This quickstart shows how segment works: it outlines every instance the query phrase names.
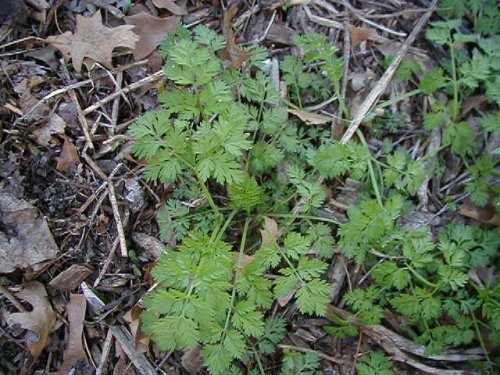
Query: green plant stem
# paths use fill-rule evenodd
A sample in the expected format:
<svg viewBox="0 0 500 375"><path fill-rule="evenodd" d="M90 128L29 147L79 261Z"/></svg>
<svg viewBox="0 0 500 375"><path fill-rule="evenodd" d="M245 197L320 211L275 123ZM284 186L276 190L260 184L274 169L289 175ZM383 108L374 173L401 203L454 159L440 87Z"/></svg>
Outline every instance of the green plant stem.
<svg viewBox="0 0 500 375"><path fill-rule="evenodd" d="M235 209L233 210L232 210L228 216L228 217L224 223L224 224L218 233L217 237L216 238L218 241L221 240L222 236L223 236L234 217L237 213L239 211Z"/></svg>
<svg viewBox="0 0 500 375"><path fill-rule="evenodd" d="M219 209L215 203L211 194L205 183L202 181L200 177L196 171L194 171L194 172L199 183L201 187L207 198L207 200L214 213L219 217L223 216Z"/></svg>
<svg viewBox="0 0 500 375"><path fill-rule="evenodd" d="M265 375L265 370L259 356L258 351L255 347L256 346L252 346L252 350L261 374L261 375Z"/></svg>
<svg viewBox="0 0 500 375"><path fill-rule="evenodd" d="M407 263L405 263L405 267L418 279L424 284L428 286L433 288L437 288L437 285L429 281L421 275Z"/></svg>
<svg viewBox="0 0 500 375"><path fill-rule="evenodd" d="M451 70L452 75L453 93L453 119L454 121L458 114L458 84L456 66L456 59L453 42L450 38L449 44L450 48Z"/></svg>
<svg viewBox="0 0 500 375"><path fill-rule="evenodd" d="M340 80L335 80L334 83L334 88L335 94L337 97L339 104L340 107L343 114L343 118L348 119L350 119L350 114L345 102L344 97L343 99L342 94L340 86Z"/></svg>
<svg viewBox="0 0 500 375"><path fill-rule="evenodd" d="M297 84L294 84L295 89L296 93L299 106L300 108L304 107L302 105L301 99L300 92L299 88Z"/></svg>
<svg viewBox="0 0 500 375"><path fill-rule="evenodd" d="M296 214L298 215L290 214L282 214L266 213L264 214L259 214L258 217L263 217L265 216L269 217L286 218L290 218L297 219L295 218L304 219L318 221L322 222L326 222L338 225L341 225L341 223L334 219L320 217L308 215L304 215Z"/></svg>
<svg viewBox="0 0 500 375"><path fill-rule="evenodd" d="M211 208L218 217L221 217L222 215L220 211L214 201L213 198L206 185L201 178L197 172L195 166L190 163L186 160L177 154L175 154L176 157L193 171L197 180L206 196L208 202Z"/></svg>
<svg viewBox="0 0 500 375"><path fill-rule="evenodd" d="M371 159L372 158L368 159L368 167L370 178L372 185L377 201L379 205L383 206L382 196L381 195L376 178L373 167ZM369 152L370 152L365 138L361 131L358 129L356 132L361 142L366 148Z"/></svg>
<svg viewBox="0 0 500 375"><path fill-rule="evenodd" d="M465 302L465 303L468 308L473 321L476 332L477 337L486 359L489 364L491 365L492 363L488 353L488 349L487 349L480 331L479 326L477 321L473 310L469 303Z"/></svg>
<svg viewBox="0 0 500 375"><path fill-rule="evenodd" d="M403 94L395 98L382 102L375 107L377 108L384 108L388 106L392 105L406 99L419 94L423 92L419 89L415 89L415 90L410 91Z"/></svg>
<svg viewBox="0 0 500 375"><path fill-rule="evenodd" d="M230 303L224 327L224 331L227 331L232 313L235 301L236 295L236 284L238 280L243 257L246 243L246 240L248 233L249 226L251 221L251 217L247 217L244 226L241 239L239 252L238 263L236 266L236 268Z"/></svg>

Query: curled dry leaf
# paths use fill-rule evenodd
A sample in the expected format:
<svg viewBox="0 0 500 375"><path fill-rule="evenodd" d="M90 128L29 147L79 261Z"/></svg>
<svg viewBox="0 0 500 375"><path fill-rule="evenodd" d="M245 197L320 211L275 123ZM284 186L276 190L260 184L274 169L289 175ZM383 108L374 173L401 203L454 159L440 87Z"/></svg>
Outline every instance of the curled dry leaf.
<svg viewBox="0 0 500 375"><path fill-rule="evenodd" d="M348 25L348 30L350 34L351 40L351 44L353 49L357 47L358 45L367 40L376 36L377 35L377 31L375 29L366 27L358 27L350 25L349 27Z"/></svg>
<svg viewBox="0 0 500 375"><path fill-rule="evenodd" d="M48 117L50 113L50 108L45 104L39 104L39 100L32 93L32 89L46 82L48 78L38 75L34 75L24 79L18 84L14 87L14 91L20 95L19 104L24 115L31 113L28 117L28 121L42 121ZM33 106L35 108L33 111Z"/></svg>
<svg viewBox="0 0 500 375"><path fill-rule="evenodd" d="M152 0L155 6L162 9L166 9L172 13L176 15L186 15L187 13L185 1L180 4L175 4L177 3L172 0Z"/></svg>
<svg viewBox="0 0 500 375"><path fill-rule="evenodd" d="M101 13L99 11L89 18L78 15L76 17L76 28L75 33L67 32L61 35L55 36L49 36L46 41L60 50L63 54L66 60L71 58L76 71L80 72L85 57L97 62L101 63L108 68L113 68L112 63L112 53L115 48L122 47L133 49L140 38L132 31L133 26L129 25L124 25L113 28L105 27L102 23Z"/></svg>
<svg viewBox="0 0 500 375"><path fill-rule="evenodd" d="M331 122L332 118L331 117L302 110L288 109L287 111L292 114L298 117L304 122L309 125L319 125Z"/></svg>
<svg viewBox="0 0 500 375"><path fill-rule="evenodd" d="M73 167L80 163L79 153L77 149L71 141L66 137L65 138L64 142L59 159L56 166L56 169L61 172L66 173L70 171Z"/></svg>
<svg viewBox="0 0 500 375"><path fill-rule="evenodd" d="M59 135L63 134L66 127L66 123L62 117L55 113L53 113L49 119L48 122L34 130L33 134L37 143L43 146L50 146L53 142L52 135Z"/></svg>
<svg viewBox="0 0 500 375"><path fill-rule="evenodd" d="M35 333L35 335L26 335L27 346L30 351L34 363L38 358L42 351L50 343L50 335L55 328L56 319L56 315L47 297L46 291L43 285L38 282L29 282L22 291L17 294L18 297L32 305L33 310L29 312L21 312L9 314L6 319L9 325L19 324L23 328Z"/></svg>
<svg viewBox="0 0 500 375"><path fill-rule="evenodd" d="M459 208L460 214L466 216L483 223L495 225L500 227L500 217L497 213L493 205L490 204L484 207L480 207L476 205L467 197Z"/></svg>
<svg viewBox="0 0 500 375"><path fill-rule="evenodd" d="M174 16L163 18L155 17L145 12L141 12L133 15L124 17L126 23L135 27L134 31L138 35L139 39L138 43L136 43L133 53L135 60L139 60L144 58L151 54L159 45L167 33L176 29L180 21L180 17Z"/></svg>
<svg viewBox="0 0 500 375"><path fill-rule="evenodd" d="M36 272L43 267L43 262L53 259L57 256L58 248L55 242L48 226L45 218L39 214L38 210L29 203L23 200L17 198L5 191L0 191L0 221L2 229L0 232L0 274L14 272L16 268L25 269L30 267ZM5 227L6 232L2 231Z"/></svg>
<svg viewBox="0 0 500 375"><path fill-rule="evenodd" d="M265 220L263 229L260 230L261 235L262 239L262 244L263 246L273 242L277 239L282 236L282 232L278 227L277 222L273 219L266 217L263 219Z"/></svg>
<svg viewBox="0 0 500 375"><path fill-rule="evenodd" d="M225 60L229 61L231 66L236 69L241 68L244 62L254 55L254 53L248 52L242 50L236 46L236 37L231 24L232 19L234 18L238 11L238 6L237 2L233 2L226 11L224 15L222 26L222 30L224 35L226 39L226 45L225 49L221 51L220 57Z"/></svg>
<svg viewBox="0 0 500 375"><path fill-rule="evenodd" d="M123 317L126 322L128 323L130 331L134 340L135 345L136 349L140 352L147 352L149 345L149 338L143 334L140 328L140 315L144 309L138 305L134 305Z"/></svg>
<svg viewBox="0 0 500 375"><path fill-rule="evenodd" d="M68 374L76 362L83 360L86 364L87 358L82 343L83 325L86 309L86 300L84 294L70 294L70 301L66 307L69 326L69 335L68 344L64 354L63 362L59 370L53 375L59 375Z"/></svg>
<svg viewBox="0 0 500 375"><path fill-rule="evenodd" d="M199 346L194 348L190 348L185 350L183 356L182 354L181 363L182 366L189 374L194 375L201 373L203 366L203 358L201 354L201 350Z"/></svg>

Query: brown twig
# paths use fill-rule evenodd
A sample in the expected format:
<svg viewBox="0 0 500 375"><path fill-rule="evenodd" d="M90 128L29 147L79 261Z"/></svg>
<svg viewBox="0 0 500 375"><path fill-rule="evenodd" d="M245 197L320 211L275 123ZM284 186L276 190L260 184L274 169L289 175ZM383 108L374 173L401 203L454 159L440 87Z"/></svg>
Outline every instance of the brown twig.
<svg viewBox="0 0 500 375"><path fill-rule="evenodd" d="M113 100L118 96L129 93L129 92L137 89L148 84L159 80L165 76L163 70L161 70L148 76L121 89L116 91L104 98L99 100L98 102L84 109L83 112L86 115L96 110L103 105Z"/></svg>
<svg viewBox="0 0 500 375"><path fill-rule="evenodd" d="M75 93L75 88L69 91L70 97L74 104L77 110L77 115L78 121L80 125L86 140L86 144L84 148L83 152L85 152L87 148L94 149L94 145L93 145L88 126L85 116L82 111L77 97ZM66 79L70 80L70 76L65 63L64 62L60 65L64 68L63 69Z"/></svg>

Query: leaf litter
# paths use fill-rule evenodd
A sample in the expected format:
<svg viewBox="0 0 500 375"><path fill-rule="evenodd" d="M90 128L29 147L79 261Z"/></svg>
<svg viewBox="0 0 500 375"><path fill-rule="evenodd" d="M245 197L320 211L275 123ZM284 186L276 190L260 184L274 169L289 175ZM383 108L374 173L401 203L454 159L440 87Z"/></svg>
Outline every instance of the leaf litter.
<svg viewBox="0 0 500 375"><path fill-rule="evenodd" d="M9 325L19 324L23 328L29 331L26 336L27 345L32 357L33 362L35 364L43 349L50 343L50 334L54 331L56 324L56 314L48 300L46 291L42 283L36 282L31 282L26 284L21 292L17 293L17 297L29 303L33 309L29 312L20 312L7 314L6 320Z"/></svg>
<svg viewBox="0 0 500 375"><path fill-rule="evenodd" d="M61 49L66 59L72 59L76 71L81 71L81 66L84 64L90 67L93 62L98 62L109 68L113 67L112 62L112 53L118 49L116 48L124 47L133 52L135 59L138 60L149 55L149 54L155 50L159 42L160 27L171 27L170 22L171 19L180 19L176 16L184 15L188 16L182 20L188 19L188 17L192 17L192 13L199 11L208 10L212 11L218 8L206 7L204 8L190 9L186 11L183 3L170 0L156 0L152 2L159 10L160 16L158 17L153 16L146 12L141 16L144 18L136 23L135 28L130 28L129 31L133 33L128 35L136 34L136 37L130 39L129 41L133 39L138 40L133 47L130 47L133 43L123 46L111 43L101 45L107 49L105 54L99 53L91 54L87 54L83 51L78 49L78 44L82 41L77 39L80 38L78 28L83 21L79 20L79 14L77 17L77 29L74 34L66 33L68 39L61 44ZM80 163L79 156L81 143L77 138L81 135L74 132L73 129L69 129L56 119L53 122L51 117L48 122L46 114L50 113L53 103L48 103L49 105L42 106L40 111L32 120L44 122L41 125L39 124L33 133L34 139L39 146L52 147L58 145L60 137L65 131L68 135L64 137L64 147L72 150L64 152L71 156L69 156L67 166L61 166L57 162L57 168L67 175L69 181L73 183L78 183L82 182L71 176L72 167ZM270 12L278 9L278 14L277 19L280 19L280 16L286 13L281 9L271 7L269 8L265 8L269 5L258 4L263 8L259 10L255 10L256 8L241 9L241 14L237 15L240 7L230 3L228 8L224 14L221 27L224 33L226 34L227 44L224 58L227 59L228 63L233 66L238 67L242 66L251 55L237 46L236 34L240 35L242 32L241 25L245 23L246 18L250 13L249 26L250 27L253 21L254 12L257 13ZM376 31L372 27L354 26L349 29L351 36L351 48L354 49L361 45L363 45L365 41L376 39L378 35L386 35L385 33ZM460 206L460 210L462 215L473 218L475 220L493 224L498 220L495 214L491 214L492 211L489 209L485 211L474 205L468 205L466 200L463 205ZM266 218L262 232L262 241L267 243L277 240L282 234L276 222L272 219ZM193 367L188 366L188 362L195 362L199 359L195 349L189 352L186 352L182 359L182 364L185 369L191 372L196 373L199 369L199 363L192 363ZM138 225L140 230L145 232L149 229L151 229L146 223L151 220L151 212L155 210L149 207L145 207L144 210L137 214L140 219L132 225ZM300 19L300 8L296 7L290 11L287 15L290 21L295 18L295 20L287 23L293 26L292 30L301 30L298 20ZM120 294L124 290L116 287L103 286L102 293L108 301L113 301L116 297L116 293ZM319 117L317 118L314 116L324 116L311 112L305 114L301 113L302 117L296 113L295 114L304 121L314 125L316 120L320 124L323 119L327 122L325 118L330 116ZM28 90L28 94L32 96L26 95L24 98L24 103L21 107L23 112L25 112L38 100L34 94ZM110 268L118 272L128 272L126 266L123 262L115 262L110 255ZM81 97L82 103L95 100L91 95L100 95L102 92L95 91L90 95L91 90L86 91L84 90ZM171 193L167 189L162 191L162 188L154 187L153 193L158 195L162 199ZM151 283L147 269L152 263L148 261L148 265L143 268L139 267L139 272L144 271L143 275L137 277L141 277ZM95 125L97 131L95 135L98 140L108 138L110 133L101 132L99 126ZM206 17L201 21L209 24L217 26L219 20ZM125 112L121 112L120 117L123 120L127 121L129 117L133 117L135 112L133 113L128 113L126 109ZM117 160L116 157L114 161L112 156L104 154L104 159L102 164L111 163ZM130 210L125 202L120 202L122 205L124 217L128 215ZM366 84L365 77L361 77L360 82L355 84L357 89L362 89L364 84ZM312 10L316 12L322 9L323 5L319 1L314 7L310 5ZM97 257L89 251L90 257L97 263L105 259L101 257ZM370 56L366 57L360 58L357 53L355 58L369 62L365 64L372 66L370 62ZM114 311L110 310L112 317L121 315L123 311L119 309ZM139 321L137 311L134 311L133 318L131 315L131 320L138 324ZM112 254L112 249L111 244L107 245L103 242L102 242L104 249ZM336 15L326 12L322 14L327 18L336 19ZM94 39L94 47L99 46L102 42L103 39L101 35L100 40ZM314 28L313 21L301 20L300 22L307 24L310 27ZM364 340L359 344L363 351L369 346ZM313 343L318 350L322 350L321 341L317 341ZM81 166L86 173L92 173L87 165L83 164ZM99 168L102 156L101 154L97 157L94 156L98 166ZM125 363L123 368L130 366L130 362L127 366L127 359L124 355L121 361ZM299 342L300 345L306 347L314 345L312 343ZM152 261L156 258L156 253L160 253L160 251L156 251L154 256L148 256L143 258L148 258ZM109 109L111 111L104 103L101 107L102 111L105 112ZM154 24L153 18L158 20L156 26L151 30L150 26ZM89 237L93 240L96 238L102 238L94 233ZM118 66L123 60L120 56L120 60L116 60L114 66ZM349 276L353 275L354 278L358 276L358 272L349 272ZM97 211L101 210L98 203L92 208ZM104 199L103 211L105 212L110 206L106 207L106 202ZM401 21L401 18L395 17L391 23ZM399 47L400 43L396 41L392 44L396 45L395 52ZM68 318L71 307L71 303L67 305ZM124 125L118 132L118 136L122 136L124 135L119 133L126 127ZM92 218L90 210L88 211L89 221L92 222ZM106 29L119 31L117 27L106 28ZM103 86L96 85L98 90L103 90ZM95 9L95 5L91 4L88 9ZM92 46L89 43L87 50L93 50ZM105 2L113 5L114 1L109 0ZM164 16L169 12L175 15L173 16ZM238 27L231 25L237 21L239 26ZM101 20L100 26L95 24L96 27L104 27ZM130 329L133 333L135 329L131 324ZM94 18L98 12L100 16L100 9L94 14ZM108 231L108 229L102 233L102 236L110 233L103 233ZM64 155L61 152L61 159L65 159ZM427 213L431 218L434 214L432 213ZM380 46L380 51L382 51L385 46ZM266 45L270 48L274 48L276 46ZM2 125L4 126L9 123L5 121ZM283 305L287 305L288 301L284 301ZM343 341L337 341L341 344L346 343ZM125 20L131 26L133 22L128 22ZM72 324L70 323L70 330L72 330ZM159 354L153 351L154 355L158 355ZM110 25L116 25L116 23L110 23ZM407 144L412 141L406 140ZM76 322L73 326L78 327ZM213 2L213 4L217 4L220 2ZM57 265L54 267L61 267L61 265ZM371 12L371 8L366 11ZM200 21L195 18L195 22ZM95 144L100 144L97 140ZM96 197L97 202L100 197ZM492 280L497 277L492 276ZM344 351L349 351L345 347ZM108 363L113 361L108 359ZM168 361L172 364L172 359ZM352 104L355 108L356 103ZM78 232L81 228L74 231ZM85 271L86 277L89 276ZM137 276L130 275L132 278ZM136 333L132 334L135 338ZM210 14L208 11L204 14ZM364 50L359 53L363 54ZM50 238L52 237L49 230ZM375 18L378 23L380 21ZM69 144L65 144L67 140ZM56 165L55 161L52 165ZM140 260L144 263L144 259ZM51 38L58 38L56 37L48 37ZM374 73L375 78L376 80L376 74ZM457 177L458 175L458 168L457 169ZM348 280L349 284L352 281ZM48 300L45 295L45 300ZM384 334L379 337L384 337ZM330 351L330 348L325 349ZM135 216L132 217L134 221ZM58 244L60 240L58 237ZM145 218L144 222L141 221ZM352 367L348 370L351 371ZM108 18L106 22L108 24ZM22 92L18 92L22 95ZM63 289L66 291L69 289ZM118 348L116 351L119 352ZM302 2L294 2L298 3Z"/></svg>
<svg viewBox="0 0 500 375"><path fill-rule="evenodd" d="M0 230L0 273L9 273L19 269L26 269L30 268L37 272L45 266L45 262L53 260L57 255L58 251L58 247L47 224L46 220L33 205L24 200L16 198L6 191L0 191L0 221L2 228L9 228L6 230Z"/></svg>
<svg viewBox="0 0 500 375"><path fill-rule="evenodd" d="M133 26L129 25L123 25L112 28L109 28L103 25L100 11L98 11L91 17L84 17L80 15L76 15L76 29L74 33L68 31L60 35L47 37L45 41L51 44L62 52L65 59L67 60L71 59L74 67L77 72L81 72L82 64L86 63L87 68L91 67L95 62L101 63L106 67L112 69L112 53L115 48L122 47L133 49L140 38L133 31Z"/></svg>

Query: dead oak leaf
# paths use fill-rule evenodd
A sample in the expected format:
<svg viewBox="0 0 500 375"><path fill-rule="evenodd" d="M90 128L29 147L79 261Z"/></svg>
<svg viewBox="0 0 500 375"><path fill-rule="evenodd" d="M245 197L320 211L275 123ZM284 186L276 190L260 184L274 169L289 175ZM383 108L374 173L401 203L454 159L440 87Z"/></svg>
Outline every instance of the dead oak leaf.
<svg viewBox="0 0 500 375"><path fill-rule="evenodd" d="M88 58L96 62L101 63L108 68L113 68L112 63L112 53L115 48L122 47L133 49L139 38L133 31L133 26L129 25L124 25L113 28L105 27L102 22L102 17L100 12L96 12L91 18L76 15L76 28L75 33L67 32L61 35L55 36L49 36L46 41L60 50L63 54L66 60L71 58L76 71L80 72L84 58Z"/></svg>
<svg viewBox="0 0 500 375"><path fill-rule="evenodd" d="M135 27L135 32L139 37L139 41L133 50L133 54L136 61L144 58L151 54L158 46L164 38L167 33L175 30L178 26L181 17L174 16L163 18L155 17L145 12L141 12L130 16L126 16L124 19L127 24Z"/></svg>
<svg viewBox="0 0 500 375"><path fill-rule="evenodd" d="M17 294L18 297L32 305L33 310L29 312L22 312L9 314L6 320L9 325L19 324L23 328L35 333L27 336L27 346L30 351L34 363L40 355L42 351L50 342L50 335L55 328L56 319L56 315L47 297L46 291L43 285L38 282L29 282L22 291Z"/></svg>

